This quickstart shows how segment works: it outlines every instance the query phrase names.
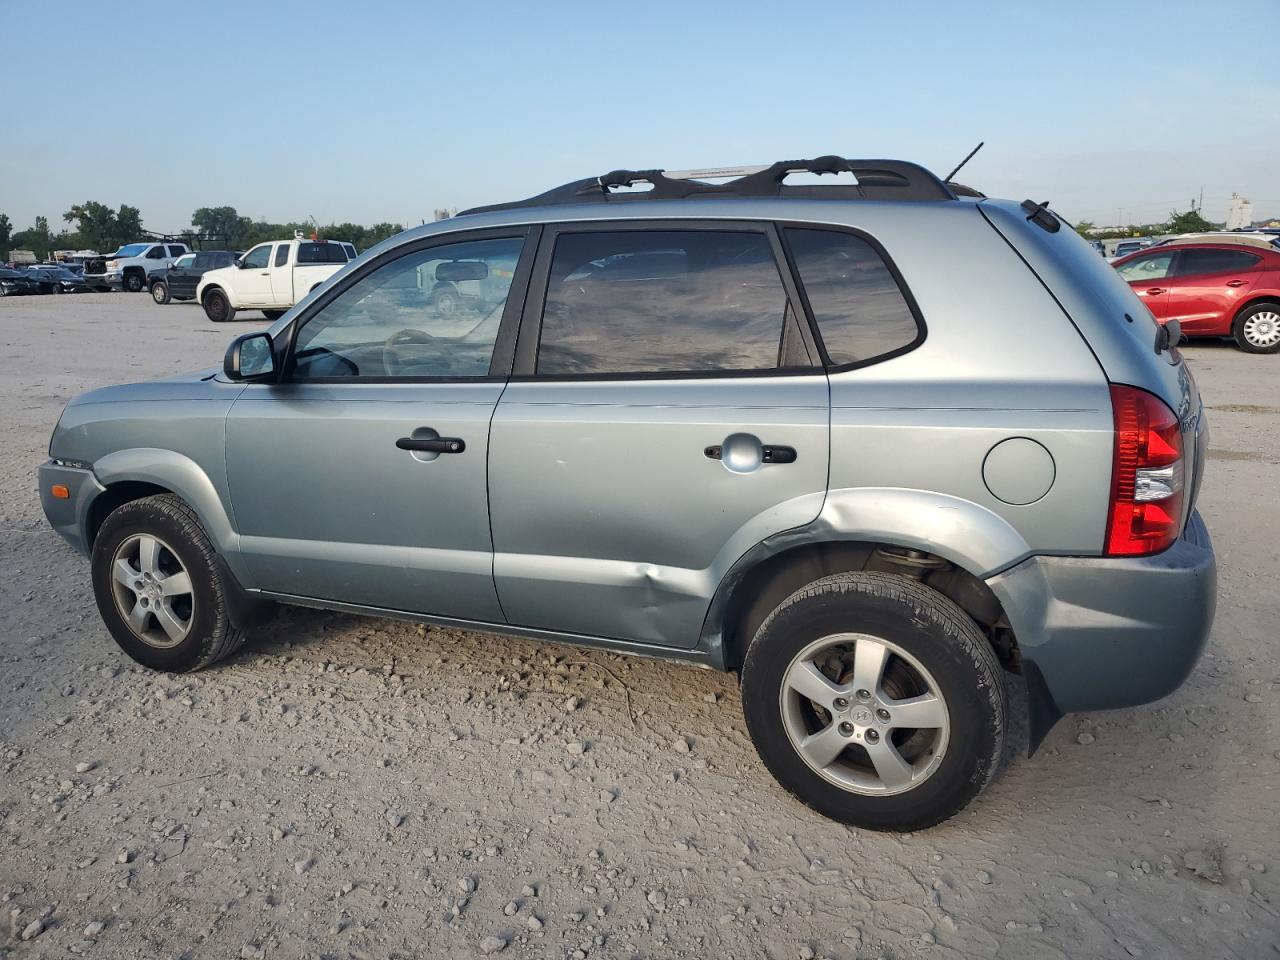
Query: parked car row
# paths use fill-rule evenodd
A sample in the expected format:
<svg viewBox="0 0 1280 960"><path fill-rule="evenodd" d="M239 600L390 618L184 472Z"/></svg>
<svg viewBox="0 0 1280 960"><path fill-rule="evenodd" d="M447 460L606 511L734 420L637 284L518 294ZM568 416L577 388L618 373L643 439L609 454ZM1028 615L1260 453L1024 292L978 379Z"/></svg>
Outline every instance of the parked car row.
<svg viewBox="0 0 1280 960"><path fill-rule="evenodd" d="M37 264L25 267L0 267L0 296L77 293L85 292L89 289L82 276L69 266L58 264Z"/></svg>

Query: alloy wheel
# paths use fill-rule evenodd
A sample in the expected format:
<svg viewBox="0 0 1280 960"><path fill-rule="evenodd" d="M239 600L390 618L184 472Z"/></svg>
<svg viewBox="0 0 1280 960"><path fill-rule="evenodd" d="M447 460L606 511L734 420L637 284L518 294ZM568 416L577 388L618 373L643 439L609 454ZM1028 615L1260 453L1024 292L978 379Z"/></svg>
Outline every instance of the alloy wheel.
<svg viewBox="0 0 1280 960"><path fill-rule="evenodd" d="M165 542L149 534L136 534L125 539L116 550L112 562L112 588L118 612L137 638L152 647L165 648L176 646L186 638L192 627L195 600L190 576L179 558Z"/></svg>
<svg viewBox="0 0 1280 960"><path fill-rule="evenodd" d="M811 769L840 788L859 794L883 796L901 793L919 786L937 770L945 753L950 733L949 711L936 681L918 660L900 646L882 638L863 634L834 634L809 644L794 657L784 674L779 703L787 735L798 754Z"/></svg>

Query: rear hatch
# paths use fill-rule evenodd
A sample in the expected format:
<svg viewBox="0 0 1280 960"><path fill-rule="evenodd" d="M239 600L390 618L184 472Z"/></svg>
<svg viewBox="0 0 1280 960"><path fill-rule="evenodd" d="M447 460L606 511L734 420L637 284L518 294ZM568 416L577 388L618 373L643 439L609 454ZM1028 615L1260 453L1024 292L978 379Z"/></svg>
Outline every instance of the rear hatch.
<svg viewBox="0 0 1280 960"><path fill-rule="evenodd" d="M1175 412L1181 424L1184 452L1184 524L1194 507L1203 470L1207 437L1203 407L1194 379L1176 347L1165 346L1164 331L1130 287L1099 254L1068 225L1046 211L1038 215L1014 202L986 199L978 205L985 217L1040 279L1091 348L1109 382L1138 387L1158 396Z"/></svg>

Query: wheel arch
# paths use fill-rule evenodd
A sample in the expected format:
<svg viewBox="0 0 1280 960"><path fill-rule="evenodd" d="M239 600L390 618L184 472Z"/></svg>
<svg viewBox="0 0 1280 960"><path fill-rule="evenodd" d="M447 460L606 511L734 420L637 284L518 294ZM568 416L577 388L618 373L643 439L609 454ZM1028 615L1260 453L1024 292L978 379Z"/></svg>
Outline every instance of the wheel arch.
<svg viewBox="0 0 1280 960"><path fill-rule="evenodd" d="M1232 325L1248 309L1264 304L1274 304L1280 307L1280 292L1273 291L1266 293L1258 293L1250 296L1238 306L1232 317Z"/></svg>
<svg viewBox="0 0 1280 960"><path fill-rule="evenodd" d="M222 293L226 298L229 305L233 308L239 308L229 290L229 289L216 282L202 287L198 292L197 300L203 306L209 294L215 291Z"/></svg>
<svg viewBox="0 0 1280 960"><path fill-rule="evenodd" d="M1025 559L1032 552L1024 539L1007 521L981 505L946 495L894 488L854 488L829 491L818 517L811 523L763 540L741 555L719 582L704 621L700 645L711 651L726 669L737 669L757 626L776 605L801 586L833 573L861 570L885 570L913 576L957 602L989 636L1006 666L1017 667L1017 646L1001 604L985 579Z"/></svg>
<svg viewBox="0 0 1280 960"><path fill-rule="evenodd" d="M130 501L154 494L169 493L183 500L196 514L218 553L226 558L237 555L238 539L223 501L211 479L195 461L174 451L155 448L132 448L111 453L94 462L94 474L104 490L90 503L86 519L86 543L91 544L102 522L111 511Z"/></svg>

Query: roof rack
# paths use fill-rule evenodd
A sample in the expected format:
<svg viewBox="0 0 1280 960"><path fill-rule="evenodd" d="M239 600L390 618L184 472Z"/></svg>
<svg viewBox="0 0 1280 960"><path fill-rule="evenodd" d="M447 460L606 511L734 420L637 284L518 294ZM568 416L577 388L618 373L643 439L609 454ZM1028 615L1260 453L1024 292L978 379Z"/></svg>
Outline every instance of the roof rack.
<svg viewBox="0 0 1280 960"><path fill-rule="evenodd" d="M471 208L459 214L464 215L547 205L706 198L778 197L808 199L943 201L958 199L952 189L928 170L911 162L892 160L858 160L825 155L811 160L781 161L772 164L710 168L684 171L646 170L616 170L601 176L574 181L525 200ZM816 184L794 185L783 183L789 174L799 172L818 174L852 173L857 184ZM652 189L625 193L620 190L640 183L649 183ZM706 182L731 178L725 183Z"/></svg>

